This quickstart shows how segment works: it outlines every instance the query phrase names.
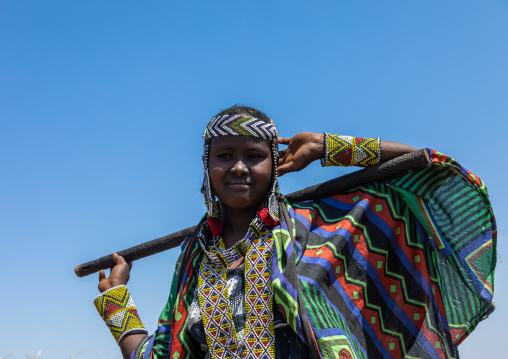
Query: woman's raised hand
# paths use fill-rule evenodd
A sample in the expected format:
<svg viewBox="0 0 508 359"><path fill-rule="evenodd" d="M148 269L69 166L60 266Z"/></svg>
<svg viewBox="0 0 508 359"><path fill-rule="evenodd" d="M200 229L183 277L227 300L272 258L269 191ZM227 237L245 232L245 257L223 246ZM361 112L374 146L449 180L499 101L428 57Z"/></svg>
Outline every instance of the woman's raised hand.
<svg viewBox="0 0 508 359"><path fill-rule="evenodd" d="M315 160L323 158L325 155L324 142L324 134L321 134L309 132L302 132L290 138L278 137L278 143L289 146L287 148L279 152L278 168L277 169L278 175L281 176L287 173L302 170Z"/></svg>
<svg viewBox="0 0 508 359"><path fill-rule="evenodd" d="M107 290L120 285L126 285L130 277L130 270L132 266L132 262L127 263L124 258L116 253L113 253L113 258L116 264L111 270L110 276L106 277L104 270L99 271L99 281L98 288L101 293Z"/></svg>

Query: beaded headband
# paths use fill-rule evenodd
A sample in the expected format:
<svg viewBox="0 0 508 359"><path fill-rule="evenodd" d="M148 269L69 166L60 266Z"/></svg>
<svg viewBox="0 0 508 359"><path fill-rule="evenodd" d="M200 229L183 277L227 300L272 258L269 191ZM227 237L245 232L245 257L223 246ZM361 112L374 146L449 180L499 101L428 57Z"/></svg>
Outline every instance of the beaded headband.
<svg viewBox="0 0 508 359"><path fill-rule="evenodd" d="M278 200L280 196L277 175L278 146L277 141L277 130L272 120L271 124L257 118L251 118L239 115L224 115L215 117L208 123L203 136L205 139L204 160L205 172L203 184L203 192L207 208L208 222L214 235L217 236L221 233L222 227L219 210L215 196L211 188L208 165L208 161L210 146L210 139L215 137L228 136L243 136L260 138L271 141L272 157L272 183L270 191L267 196L266 201L263 202L260 214L263 223L270 225L274 225L279 221L278 204Z"/></svg>
<svg viewBox="0 0 508 359"><path fill-rule="evenodd" d="M228 135L247 136L261 138L267 140L275 140L278 136L277 131L273 123L274 122L268 123L262 120L255 118L251 118L239 115L225 115L214 117L208 124L204 133L204 138L207 140L216 137L224 136Z"/></svg>

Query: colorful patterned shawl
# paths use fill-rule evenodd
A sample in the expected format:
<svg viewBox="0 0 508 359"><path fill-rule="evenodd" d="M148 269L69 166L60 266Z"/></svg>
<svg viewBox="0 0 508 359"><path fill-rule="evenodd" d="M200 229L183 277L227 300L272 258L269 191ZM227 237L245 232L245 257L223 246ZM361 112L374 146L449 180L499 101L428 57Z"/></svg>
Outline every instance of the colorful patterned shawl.
<svg viewBox="0 0 508 359"><path fill-rule="evenodd" d="M427 167L381 182L374 182L331 197L289 205L281 203L281 224L274 229L275 249L272 266L272 282L275 300L293 329L309 346L316 358L458 358L457 345L492 311L493 277L496 260L496 226L486 187L481 180L452 159L429 149L432 161ZM192 349L198 345L187 330L187 314L192 300L202 253L195 235L182 244L182 253L178 261L168 301L160 317L157 331L131 358L160 359L197 358L199 352Z"/></svg>

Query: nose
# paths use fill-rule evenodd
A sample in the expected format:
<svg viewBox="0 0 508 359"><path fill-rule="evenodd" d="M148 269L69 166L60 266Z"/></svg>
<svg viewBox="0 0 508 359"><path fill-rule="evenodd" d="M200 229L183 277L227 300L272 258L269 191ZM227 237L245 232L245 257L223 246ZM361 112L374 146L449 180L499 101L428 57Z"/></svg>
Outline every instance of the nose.
<svg viewBox="0 0 508 359"><path fill-rule="evenodd" d="M247 166L246 165L242 160L238 160L233 166L231 169L231 173L237 175L235 176L240 176L248 174L249 171Z"/></svg>

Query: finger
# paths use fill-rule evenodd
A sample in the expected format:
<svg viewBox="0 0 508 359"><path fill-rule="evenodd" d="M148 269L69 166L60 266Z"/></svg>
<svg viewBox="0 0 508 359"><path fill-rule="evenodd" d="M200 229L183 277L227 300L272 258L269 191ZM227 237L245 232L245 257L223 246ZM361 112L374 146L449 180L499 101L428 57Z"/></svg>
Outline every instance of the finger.
<svg viewBox="0 0 508 359"><path fill-rule="evenodd" d="M132 260L131 262L128 262L129 267L129 271L130 269L131 271L133 264Z"/></svg>
<svg viewBox="0 0 508 359"><path fill-rule="evenodd" d="M283 164L288 162L291 161L291 157L289 156L288 155L286 151L279 151L278 164L278 166L283 165Z"/></svg>
<svg viewBox="0 0 508 359"><path fill-rule="evenodd" d="M288 161L287 154L285 153L281 153L283 154L279 154L277 161L278 165L280 165L287 161Z"/></svg>
<svg viewBox="0 0 508 359"><path fill-rule="evenodd" d="M106 278L104 270L100 270L99 273L99 281L100 281Z"/></svg>
<svg viewBox="0 0 508 359"><path fill-rule="evenodd" d="M277 168L278 176L282 176L287 173L290 172L291 172L291 167L294 165L291 163L286 163L288 164L284 164Z"/></svg>
<svg viewBox="0 0 508 359"><path fill-rule="evenodd" d="M279 167L287 165L289 164L292 164L293 162L293 161L286 158L283 158L279 159L277 164L277 168L281 168Z"/></svg>
<svg viewBox="0 0 508 359"><path fill-rule="evenodd" d="M123 257L119 255L115 252L114 254L113 252L113 258L115 262L116 265L121 264L127 264L127 263Z"/></svg>
<svg viewBox="0 0 508 359"><path fill-rule="evenodd" d="M292 139L289 138L279 137L278 136L277 141L280 144L289 145L290 140Z"/></svg>

